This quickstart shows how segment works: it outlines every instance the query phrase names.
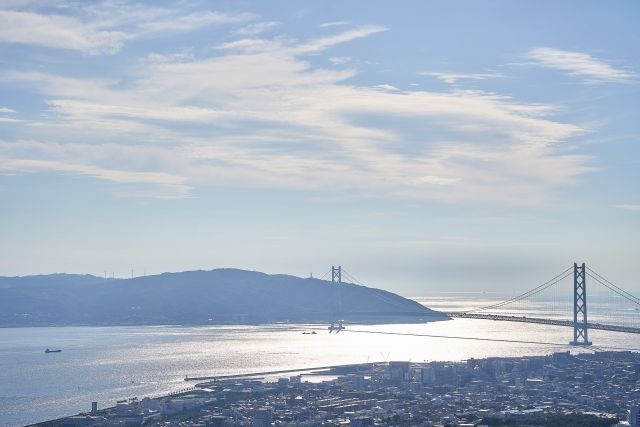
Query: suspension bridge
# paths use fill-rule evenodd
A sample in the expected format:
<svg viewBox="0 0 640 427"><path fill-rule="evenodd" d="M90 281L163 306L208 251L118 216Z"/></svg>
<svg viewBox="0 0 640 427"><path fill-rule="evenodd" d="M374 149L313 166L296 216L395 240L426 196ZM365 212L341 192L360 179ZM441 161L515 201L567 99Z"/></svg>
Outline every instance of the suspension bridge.
<svg viewBox="0 0 640 427"><path fill-rule="evenodd" d="M526 292L500 302L469 309L443 312L447 317L541 324L573 328L573 339L569 344L579 346L588 346L592 344L588 337L588 329L640 334L640 299L609 281L583 264L575 264L552 279ZM434 316L433 312L418 309L414 306L404 306L400 303L388 300L371 289L367 288L372 295L398 306L398 311L378 312L344 312L341 306L340 290L343 276L353 283L365 286L340 267L333 267L320 280L331 278L334 285L334 293L329 332L338 332L344 329L343 315L375 315Z"/></svg>

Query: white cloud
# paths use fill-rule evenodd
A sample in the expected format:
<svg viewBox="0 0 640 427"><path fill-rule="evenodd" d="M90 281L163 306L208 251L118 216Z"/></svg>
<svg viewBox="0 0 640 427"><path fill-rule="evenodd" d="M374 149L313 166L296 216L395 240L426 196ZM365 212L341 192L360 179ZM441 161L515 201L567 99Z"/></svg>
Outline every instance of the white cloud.
<svg viewBox="0 0 640 427"><path fill-rule="evenodd" d="M333 36L323 37L312 40L308 44L299 45L296 50L297 53L309 53L324 50L337 44L351 41L358 38L363 38L379 32L388 31L388 28L376 25L368 25L366 26L362 26L356 29L344 32Z"/></svg>
<svg viewBox="0 0 640 427"><path fill-rule="evenodd" d="M337 21L333 22L329 22L320 24L320 27L325 27L338 26L351 24L351 21Z"/></svg>
<svg viewBox="0 0 640 427"><path fill-rule="evenodd" d="M182 32L195 30L207 26L224 24L245 22L257 18L257 15L245 13L234 15L209 11L199 12L164 20L145 22L138 25L139 28L146 32Z"/></svg>
<svg viewBox="0 0 640 427"><path fill-rule="evenodd" d="M245 27L236 29L232 31L233 34L238 35L257 35L272 29L280 25L280 22L259 22L261 23L251 24Z"/></svg>
<svg viewBox="0 0 640 427"><path fill-rule="evenodd" d="M194 60L194 55L190 53L179 53L165 54L161 54L149 53L146 58L149 61L159 63L163 62L165 63L172 62Z"/></svg>
<svg viewBox="0 0 640 427"><path fill-rule="evenodd" d="M347 63L351 61L353 59L350 57L332 57L327 60L335 65L339 65Z"/></svg>
<svg viewBox="0 0 640 427"><path fill-rule="evenodd" d="M10 118L4 117L0 117L0 122L24 122L27 120L22 120Z"/></svg>
<svg viewBox="0 0 640 427"><path fill-rule="evenodd" d="M464 79L479 80L483 80L491 78L504 78L505 76L500 73L470 74L452 73L430 72L421 72L418 74L429 76L433 76L442 81L453 84L458 80Z"/></svg>
<svg viewBox="0 0 640 427"><path fill-rule="evenodd" d="M228 49L241 50L245 52L280 52L292 57L302 54L313 54L330 48L338 44L345 43L360 38L364 38L379 32L388 31L387 27L370 25L361 27L330 36L311 39L307 43L292 45L295 40L290 40L280 39L275 41L259 39L244 39L219 45L217 49Z"/></svg>
<svg viewBox="0 0 640 427"><path fill-rule="evenodd" d="M121 31L105 31L93 25L88 25L69 17L51 15L47 16L29 12L9 11L0 11L0 42L30 44L59 48L77 50L91 54L106 53L114 53L120 50L123 44L130 36Z"/></svg>
<svg viewBox="0 0 640 427"><path fill-rule="evenodd" d="M4 108L0 108L0 113L16 113L16 111L5 107Z"/></svg>
<svg viewBox="0 0 640 427"><path fill-rule="evenodd" d="M461 180L458 178L443 178L435 176L424 176L410 181L410 184L425 184L446 185L453 184Z"/></svg>
<svg viewBox="0 0 640 427"><path fill-rule="evenodd" d="M148 172L134 172L118 170L108 170L90 166L67 164L55 161L39 160L13 160L2 162L2 168L22 171L45 170L50 170L70 172L76 172L106 180L119 183L149 183L171 185L182 185L186 179L182 177L174 176L166 173Z"/></svg>
<svg viewBox="0 0 640 427"><path fill-rule="evenodd" d="M635 205L626 204L622 205L617 205L614 207L621 209L635 211L640 211L640 205Z"/></svg>
<svg viewBox="0 0 640 427"><path fill-rule="evenodd" d="M136 38L164 33L192 31L210 25L246 22L258 16L246 13L236 14L229 14L205 11L184 15L182 11L159 8L152 8L115 3L101 3L97 5L88 4L81 8L71 7L64 9L72 15L68 15L36 13L38 11L0 10L0 43L15 43L35 45L53 48L76 50L92 55L105 53L113 54L121 50L125 42Z"/></svg>
<svg viewBox="0 0 640 427"><path fill-rule="evenodd" d="M387 84L382 84L380 85L376 85L375 87L387 90L399 90L395 87Z"/></svg>
<svg viewBox="0 0 640 427"><path fill-rule="evenodd" d="M557 49L544 47L539 47L531 50L524 57L535 61L532 64L544 67L567 71L569 75L582 78L586 82L591 83L614 82L629 82L636 77L635 73L616 69L604 62L596 59L585 53L565 51Z"/></svg>
<svg viewBox="0 0 640 427"><path fill-rule="evenodd" d="M42 120L30 126L33 135L59 143L0 144L0 158L5 168L19 166L27 170L64 170L109 181L174 188L174 194L188 194L185 185L221 185L282 188L354 189L362 193L466 202L541 203L550 198L556 188L574 183L579 175L591 171L588 157L567 154L562 142L585 131L579 127L551 120L556 107L519 102L509 97L478 91L441 92L384 90L345 83L357 70L314 69L303 55L386 30L382 27L365 27L302 43L283 39L247 39L221 45L210 58L165 57L139 62L138 76L125 86L108 79L73 78L32 71L7 73L2 78L30 86L48 96L49 110Z"/></svg>
<svg viewBox="0 0 640 427"><path fill-rule="evenodd" d="M147 196L158 198L187 198L192 187L185 184L186 178L163 172L151 172L131 171L101 168L96 166L72 163L56 160L26 159L0 159L0 169L24 172L53 172L74 173L118 184L152 185L148 188L144 188L144 193L130 189L119 189L128 193L121 193L129 197Z"/></svg>

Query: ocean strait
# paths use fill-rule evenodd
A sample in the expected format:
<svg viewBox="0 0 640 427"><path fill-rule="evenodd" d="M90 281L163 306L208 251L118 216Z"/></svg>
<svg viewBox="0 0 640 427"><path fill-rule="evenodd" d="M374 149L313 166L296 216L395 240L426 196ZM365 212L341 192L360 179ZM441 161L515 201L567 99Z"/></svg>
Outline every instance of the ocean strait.
<svg viewBox="0 0 640 427"><path fill-rule="evenodd" d="M457 319L421 324L363 325L349 324L344 332L329 334L325 325L274 324L270 325L174 326L54 327L0 328L0 427L13 427L88 411L92 401L98 401L99 408L114 406L117 400L134 397L159 396L194 385L192 381L185 381L185 377L224 375L391 360L431 361L436 360L460 361L472 357L541 355L561 351L598 351L612 348L640 350L640 344L636 335L593 330L589 332L594 348L582 349L568 346L573 330L563 327L467 319ZM476 295L456 294L414 299L436 310L452 310L482 305L493 300L485 297L479 303ZM62 349L60 353L44 353L48 349ZM494 301L501 301L503 296L497 294ZM317 334L302 334L313 331Z"/></svg>

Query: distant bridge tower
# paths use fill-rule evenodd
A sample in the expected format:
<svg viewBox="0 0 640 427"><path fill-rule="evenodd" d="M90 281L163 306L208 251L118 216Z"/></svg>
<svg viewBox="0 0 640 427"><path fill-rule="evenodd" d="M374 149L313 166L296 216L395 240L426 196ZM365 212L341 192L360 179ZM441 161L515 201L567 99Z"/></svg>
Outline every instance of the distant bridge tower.
<svg viewBox="0 0 640 427"><path fill-rule="evenodd" d="M587 346L593 344L587 340L588 338L587 305L586 276L586 268L584 262L580 268L575 262L574 265L574 340L569 344L574 345Z"/></svg>
<svg viewBox="0 0 640 427"><path fill-rule="evenodd" d="M332 265L332 279L334 294L333 302L332 307L331 322L331 326L329 328L330 333L334 330L338 332L343 329L343 321L341 317L341 294L340 296L341 288L341 265L336 268Z"/></svg>

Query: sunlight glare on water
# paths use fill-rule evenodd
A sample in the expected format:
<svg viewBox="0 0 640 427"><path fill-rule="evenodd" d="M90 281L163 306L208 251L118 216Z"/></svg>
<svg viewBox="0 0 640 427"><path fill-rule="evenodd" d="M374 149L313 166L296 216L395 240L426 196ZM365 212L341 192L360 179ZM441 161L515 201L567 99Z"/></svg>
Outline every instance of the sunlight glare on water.
<svg viewBox="0 0 640 427"><path fill-rule="evenodd" d="M159 396L194 384L184 381L184 377L223 375L315 367L389 360L410 360L416 362L439 360L456 361L493 356L503 357L550 354L556 351L592 351L568 346L572 333L571 328L469 319L456 319L425 324L347 325L347 329L337 334L329 334L325 325L202 326L78 327L0 329L0 426L16 426L89 410L91 401L98 401L100 408L114 405L116 400L134 397ZM590 338L598 348L613 347L640 350L636 335L590 330ZM385 333L447 336L555 343L560 345L499 342L400 335L389 335ZM456 298L432 298L420 301L436 309L454 309ZM62 353L44 354L46 348L61 348ZM316 330L315 335L301 333Z"/></svg>

